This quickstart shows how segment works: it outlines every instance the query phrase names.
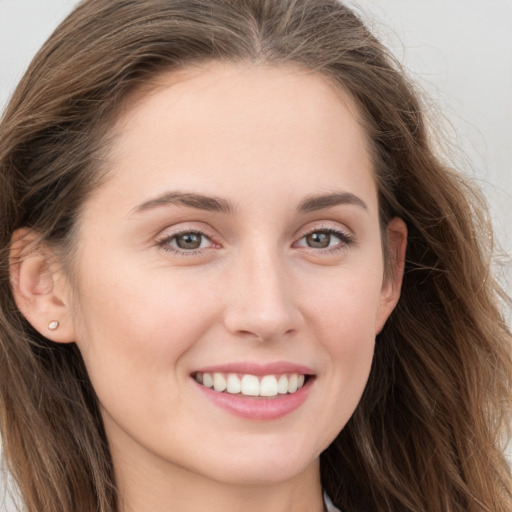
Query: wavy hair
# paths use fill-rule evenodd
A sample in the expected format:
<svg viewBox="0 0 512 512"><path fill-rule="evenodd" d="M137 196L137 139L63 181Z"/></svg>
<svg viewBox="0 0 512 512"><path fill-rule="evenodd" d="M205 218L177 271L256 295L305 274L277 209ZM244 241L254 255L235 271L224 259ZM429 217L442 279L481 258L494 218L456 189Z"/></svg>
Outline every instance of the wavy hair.
<svg viewBox="0 0 512 512"><path fill-rule="evenodd" d="M472 187L438 157L416 92L397 62L351 10L335 0L85 0L69 15L40 50L13 95L0 123L0 422L5 458L29 512L115 512L117 499L113 466L96 398L77 346L53 344L32 328L16 308L10 281L9 249L14 231L20 228L33 228L45 242L70 253L81 205L102 182L109 129L128 95L164 72L211 60L299 66L322 74L351 95L359 111L373 158L382 228L393 215L405 219L409 233L402 297L377 340L373 366L364 395L351 420L321 456L322 483L335 504L346 512L377 510L399 512L509 512L511 507L511 476L502 448L510 433L511 364L510 333L500 312L502 295L490 272L491 234L482 200Z"/></svg>

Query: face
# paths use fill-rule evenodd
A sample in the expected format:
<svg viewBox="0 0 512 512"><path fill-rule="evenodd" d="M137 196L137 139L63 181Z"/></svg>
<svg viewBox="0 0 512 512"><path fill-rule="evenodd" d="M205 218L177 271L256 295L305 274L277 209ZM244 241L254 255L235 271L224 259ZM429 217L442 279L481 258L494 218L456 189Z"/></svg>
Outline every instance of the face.
<svg viewBox="0 0 512 512"><path fill-rule="evenodd" d="M70 301L76 339L97 394L116 465L137 461L138 466L188 471L214 480L228 482L274 482L287 479L316 465L320 454L343 428L358 404L370 371L375 337L396 302L395 286L383 282L383 264L376 189L365 139L350 99L320 76L294 69L257 66L237 67L213 63L185 73L160 77L160 87L131 104L115 128L116 138L110 156L110 177L85 205L79 225L76 280Z"/></svg>

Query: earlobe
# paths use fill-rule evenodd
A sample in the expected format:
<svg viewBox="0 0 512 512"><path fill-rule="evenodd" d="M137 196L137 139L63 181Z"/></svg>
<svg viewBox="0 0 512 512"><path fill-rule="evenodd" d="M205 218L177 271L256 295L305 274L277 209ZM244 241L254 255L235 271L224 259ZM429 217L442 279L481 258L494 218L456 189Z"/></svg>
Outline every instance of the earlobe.
<svg viewBox="0 0 512 512"><path fill-rule="evenodd" d="M38 241L36 234L26 229L22 229L15 232L12 241L10 255L10 276L13 293L16 303L21 313L38 332L50 340L61 343L67 343L75 341L75 333L68 299L69 295L66 280L58 267L55 253L45 244Z"/></svg>
<svg viewBox="0 0 512 512"><path fill-rule="evenodd" d="M386 273L381 291L381 300L378 317L376 323L376 335L380 332L388 318L398 302L400 295L403 277L405 262L405 255L407 243L407 228L404 221L399 218L393 218L388 225L387 231L388 241L389 272Z"/></svg>

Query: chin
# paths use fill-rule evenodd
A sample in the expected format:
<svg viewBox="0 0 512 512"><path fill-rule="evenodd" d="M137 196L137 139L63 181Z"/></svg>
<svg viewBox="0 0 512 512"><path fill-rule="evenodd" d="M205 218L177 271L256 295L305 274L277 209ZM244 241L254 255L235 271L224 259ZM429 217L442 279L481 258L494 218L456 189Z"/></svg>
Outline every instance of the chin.
<svg viewBox="0 0 512 512"><path fill-rule="evenodd" d="M319 454L310 450L308 456L308 450L303 442L292 447L286 441L279 446L259 445L254 450L246 451L234 450L223 456L223 463L219 464L220 456L210 461L203 459L203 473L209 472L211 478L226 484L249 485L271 485L290 480L313 468L317 471L319 463Z"/></svg>

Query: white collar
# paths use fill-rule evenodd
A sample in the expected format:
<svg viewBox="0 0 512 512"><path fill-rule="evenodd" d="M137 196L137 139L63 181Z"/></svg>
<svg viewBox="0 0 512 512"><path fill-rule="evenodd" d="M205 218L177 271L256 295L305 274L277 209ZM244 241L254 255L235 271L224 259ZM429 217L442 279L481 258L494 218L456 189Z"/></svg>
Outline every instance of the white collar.
<svg viewBox="0 0 512 512"><path fill-rule="evenodd" d="M328 495L324 492L324 501L328 512L341 512L338 508L334 506L331 500Z"/></svg>

